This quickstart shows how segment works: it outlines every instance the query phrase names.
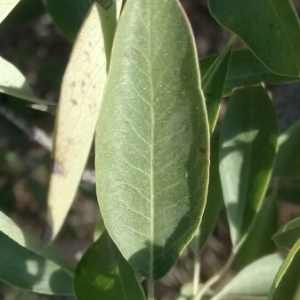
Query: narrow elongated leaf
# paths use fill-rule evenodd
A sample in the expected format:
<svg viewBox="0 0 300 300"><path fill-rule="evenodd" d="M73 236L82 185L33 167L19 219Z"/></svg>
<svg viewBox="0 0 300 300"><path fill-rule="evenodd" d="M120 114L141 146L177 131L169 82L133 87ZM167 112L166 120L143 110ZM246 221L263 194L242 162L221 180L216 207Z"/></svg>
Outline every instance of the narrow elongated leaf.
<svg viewBox="0 0 300 300"><path fill-rule="evenodd" d="M277 143L277 131L276 116L267 92L261 87L252 87L240 89L235 91L230 100L221 130L220 141L220 172L224 198L229 222L231 237L233 245L236 245L247 231L255 216L259 208L266 189L276 151Z"/></svg>
<svg viewBox="0 0 300 300"><path fill-rule="evenodd" d="M290 251L287 257L282 265L279 270L273 283L268 299L271 300L299 300L300 296L300 267L299 269L300 261L300 238L298 241Z"/></svg>
<svg viewBox="0 0 300 300"><path fill-rule="evenodd" d="M102 235L87 251L82 258L77 267L74 282L75 293L78 300L89 300L98 299L113 300L117 299L128 300L144 300L145 296L143 291L135 276L135 275L131 267L123 257L110 238L106 230Z"/></svg>
<svg viewBox="0 0 300 300"><path fill-rule="evenodd" d="M65 260L58 255L54 249L50 246L42 247L42 241L36 237L18 227L11 219L1 212L0 213L0 232L7 236L16 243L23 247L24 247L33 252L41 256L43 256L51 260L65 269L72 274L73 272L72 268L67 264Z"/></svg>
<svg viewBox="0 0 300 300"><path fill-rule="evenodd" d="M296 218L285 225L273 236L273 239L278 246L280 246L288 248L292 248L296 242L300 239L300 218Z"/></svg>
<svg viewBox="0 0 300 300"><path fill-rule="evenodd" d="M36 97L30 87L26 79L16 67L7 61L0 57L0 92L16 97L36 103L43 104L53 105L53 103L42 100Z"/></svg>
<svg viewBox="0 0 300 300"><path fill-rule="evenodd" d="M249 264L262 257L275 252L277 247L272 239L273 234L278 230L278 215L276 203L276 198L269 196L264 199L264 200L261 208L255 218L254 223L247 239L239 251L236 261L236 264L240 270L241 269Z"/></svg>
<svg viewBox="0 0 300 300"><path fill-rule="evenodd" d="M292 77L279 75L272 72L261 63L250 50L246 49L238 50L232 51L228 72L227 76L225 89L223 95L230 95L235 88L239 87L256 85L262 82L269 84L282 84L292 82L299 81L300 79L299 77ZM202 76L207 73L210 68L221 54L216 54L203 58L200 62L200 67Z"/></svg>
<svg viewBox="0 0 300 300"><path fill-rule="evenodd" d="M17 4L20 0L1 0L0 7L0 25L2 22L7 16L11 11Z"/></svg>
<svg viewBox="0 0 300 300"><path fill-rule="evenodd" d="M8 236L0 232L0 280L20 288L25 289L44 294L60 294L65 295L73 293L72 278L66 271L53 262L22 247L9 238Z"/></svg>
<svg viewBox="0 0 300 300"><path fill-rule="evenodd" d="M228 70L230 61L232 47L230 44L223 52L214 62L210 67L205 74L202 74L202 86L205 97L209 123L210 127L210 132L213 132L217 119L219 112L220 107L226 80Z"/></svg>
<svg viewBox="0 0 300 300"><path fill-rule="evenodd" d="M271 1L263 0L231 0L227 1L219 0L209 0L209 4L210 12L219 23L238 35L249 47L259 59L271 70L279 74L299 77L300 69L300 31L299 22L295 10L292 6L292 1L288 0L275 0ZM276 49L276 51L270 51L270 49Z"/></svg>
<svg viewBox="0 0 300 300"><path fill-rule="evenodd" d="M110 42L105 44L107 32L111 35L116 26L116 2L109 9L105 10L98 4L93 5L76 41L63 79L56 123L54 151L54 165L50 181L48 202L49 208L48 219L52 228L52 239L56 236L60 229L72 203L75 195L87 160L94 135L97 120L101 103L103 89L106 77L106 66L105 46L108 53L113 39L109 35L108 40ZM102 17L106 20L101 23Z"/></svg>
<svg viewBox="0 0 300 300"><path fill-rule="evenodd" d="M0 212L0 280L15 286L37 292L48 294L72 294L72 273L71 269L63 259L50 247L42 248L42 241L22 230L9 218Z"/></svg>
<svg viewBox="0 0 300 300"><path fill-rule="evenodd" d="M285 258L278 254L273 254L264 257L254 262L245 268L236 275L225 287L220 293L218 299L224 299L231 298L235 297L239 299L247 298L245 299L265 298L267 297L271 288L274 278Z"/></svg>
<svg viewBox="0 0 300 300"><path fill-rule="evenodd" d="M278 146L278 151L275 162L273 174L274 176L285 177L300 177L300 150L299 152L300 144L300 121L298 121L279 137Z"/></svg>
<svg viewBox="0 0 300 300"><path fill-rule="evenodd" d="M216 128L211 138L210 156L210 160L209 185L208 190L207 201L206 205L200 226L193 239L191 245L195 253L199 253L214 229L218 220L219 215L223 202L223 197L219 169L219 130L220 129Z"/></svg>
<svg viewBox="0 0 300 300"><path fill-rule="evenodd" d="M183 12L176 0L165 1L157 0L128 0L123 11L117 30L111 59L110 72L106 86L96 134L96 159L97 195L105 225L110 235L122 254L141 275L153 279L163 276L172 266L198 226L203 212L207 187L208 157L209 148L207 116L200 90L200 80L196 53L191 31Z"/></svg>

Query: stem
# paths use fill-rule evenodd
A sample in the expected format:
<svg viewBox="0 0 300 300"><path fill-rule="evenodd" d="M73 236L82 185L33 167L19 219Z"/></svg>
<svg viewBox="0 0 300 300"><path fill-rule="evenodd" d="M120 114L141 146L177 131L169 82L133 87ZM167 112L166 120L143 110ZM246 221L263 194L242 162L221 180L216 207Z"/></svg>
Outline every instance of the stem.
<svg viewBox="0 0 300 300"><path fill-rule="evenodd" d="M198 226L198 228L195 234L195 243L194 247L192 247L194 258L194 267L193 286L193 295L194 297L197 293L199 287L200 277L200 267L201 269L200 261L200 257L198 249L199 249L200 230L200 226Z"/></svg>
<svg viewBox="0 0 300 300"><path fill-rule="evenodd" d="M249 236L246 234L240 241L232 250L231 254L228 259L224 266L213 276L204 284L193 299L194 300L201 300L207 290L214 284L218 281L219 281L222 276L228 271L233 263L236 256L241 247L247 238ZM217 296L216 294L215 298Z"/></svg>
<svg viewBox="0 0 300 300"><path fill-rule="evenodd" d="M154 295L154 282L152 280L148 280L148 291L147 300L155 300Z"/></svg>

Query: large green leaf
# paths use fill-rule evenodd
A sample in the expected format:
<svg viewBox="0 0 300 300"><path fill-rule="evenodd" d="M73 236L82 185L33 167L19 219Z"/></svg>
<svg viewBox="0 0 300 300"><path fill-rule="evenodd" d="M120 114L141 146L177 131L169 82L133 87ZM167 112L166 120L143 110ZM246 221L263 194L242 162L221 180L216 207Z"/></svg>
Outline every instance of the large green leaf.
<svg viewBox="0 0 300 300"><path fill-rule="evenodd" d="M7 16L11 11L17 4L20 0L1 0L0 7L0 25L2 22Z"/></svg>
<svg viewBox="0 0 300 300"><path fill-rule="evenodd" d="M52 239L56 236L60 229L74 199L90 150L94 135L96 125L101 104L103 89L106 78L106 72L107 68L105 51L109 57L117 21L116 16L116 1L110 8L106 10L96 3L92 7L87 18L84 23L77 38L63 79L57 117L56 119L54 153L54 165L50 180L48 203L49 207L48 214L48 218L52 231ZM118 2L119 7L121 2Z"/></svg>
<svg viewBox="0 0 300 300"><path fill-rule="evenodd" d="M300 177L300 150L299 152L300 144L300 121L298 121L279 137L278 144L278 151L275 162L273 174L274 176L285 177Z"/></svg>
<svg viewBox="0 0 300 300"><path fill-rule="evenodd" d="M207 71L206 73L202 74L202 86L205 97L209 123L210 127L210 131L212 132L215 126L219 112L220 107L226 80L231 54L232 49L230 44L223 52L214 62Z"/></svg>
<svg viewBox="0 0 300 300"><path fill-rule="evenodd" d="M206 242L216 225L223 202L223 197L219 169L219 130L220 129L216 128L211 138L210 153L210 160L209 185L208 190L207 201L206 205L200 226L196 233L194 238L191 243L191 245L195 253L199 254L199 252L202 248Z"/></svg>
<svg viewBox="0 0 300 300"><path fill-rule="evenodd" d="M272 239L272 237L278 228L278 215L276 203L276 199L271 196L267 196L264 200L261 208L255 218L254 223L250 231L249 235L239 251L236 260L236 264L238 264L238 268L240 269L246 266L256 260L264 256L275 252L276 246Z"/></svg>
<svg viewBox="0 0 300 300"><path fill-rule="evenodd" d="M203 100L201 96L199 72L194 41L184 13L176 0L165 1L157 0L128 0L121 17L116 34L111 61L110 72L105 89L96 135L96 157L97 195L106 228L123 255L140 274L151 279L156 279L164 275L172 266L198 226L204 209L207 189L209 142L207 118Z"/></svg>
<svg viewBox="0 0 300 300"><path fill-rule="evenodd" d="M290 251L287 257L282 265L279 270L273 283L271 291L268 298L270 300L300 300L300 266L299 268L300 262L300 238L298 241Z"/></svg>
<svg viewBox="0 0 300 300"><path fill-rule="evenodd" d="M28 83L26 79L16 67L7 61L0 57L0 92L16 97L36 103L43 104L53 104L53 103L41 100L35 96Z"/></svg>
<svg viewBox="0 0 300 300"><path fill-rule="evenodd" d="M256 85L262 82L270 84L282 84L292 82L299 81L300 79L299 77L292 77L279 75L272 72L261 63L250 50L246 49L238 50L232 51L229 68L227 76L225 90L223 95L230 95L235 88L239 87ZM200 61L200 65L201 71L202 76L208 72L208 71L221 54L215 54L204 58Z"/></svg>
<svg viewBox="0 0 300 300"><path fill-rule="evenodd" d="M219 23L238 35L249 47L260 60L269 68L276 73L284 75L295 76L299 77L300 69L300 31L298 18L290 0L250 0L209 0L209 7L211 13Z"/></svg>
<svg viewBox="0 0 300 300"><path fill-rule="evenodd" d="M295 243L300 239L300 217L291 221L282 227L273 237L273 239L278 246L280 246L288 248L292 248Z"/></svg>
<svg viewBox="0 0 300 300"><path fill-rule="evenodd" d="M231 237L233 245L236 245L248 230L259 208L266 189L275 156L277 143L277 131L276 116L267 92L261 86L257 87L251 87L236 90L230 100L222 125L220 139L220 172L224 198L229 222Z"/></svg>
<svg viewBox="0 0 300 300"><path fill-rule="evenodd" d="M73 294L72 281L72 273L71 269L63 259L50 247L43 248L41 240L22 230L10 219L0 212L0 280L21 288L45 294Z"/></svg>
<svg viewBox="0 0 300 300"><path fill-rule="evenodd" d="M279 254L271 254L273 255L266 256L254 262L245 268L236 275L224 288L218 295L218 298L213 299L225 299L229 298L248 299L256 299L254 298L262 299L266 298L268 295L277 272L284 260L284 258ZM286 298L282 298L282 300Z"/></svg>
<svg viewBox="0 0 300 300"><path fill-rule="evenodd" d="M75 293L78 300L89 300L98 299L113 300L117 299L128 300L141 300L145 299L144 293L136 278L134 273L131 267L123 257L117 248L111 240L106 230L102 235L86 252L80 261L76 269L74 284Z"/></svg>

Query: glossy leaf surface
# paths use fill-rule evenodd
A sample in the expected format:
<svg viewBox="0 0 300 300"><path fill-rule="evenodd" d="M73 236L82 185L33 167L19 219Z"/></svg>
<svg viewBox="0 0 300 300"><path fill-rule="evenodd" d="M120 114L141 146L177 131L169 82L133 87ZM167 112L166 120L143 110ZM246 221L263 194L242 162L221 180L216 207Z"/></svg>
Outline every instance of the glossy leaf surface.
<svg viewBox="0 0 300 300"><path fill-rule="evenodd" d="M259 61L251 51L247 49L239 50L232 51L226 82L225 89L223 95L230 95L235 88L239 87L256 85L262 82L269 84L281 84L298 81L300 80L300 78L296 77L292 77L279 75L272 72ZM202 76L208 71L218 58L222 54L216 54L203 58L200 62L200 67Z"/></svg>
<svg viewBox="0 0 300 300"><path fill-rule="evenodd" d="M278 151L275 162L273 174L274 176L283 177L300 177L300 150L299 152L300 144L300 121L298 121L279 137L278 144Z"/></svg>
<svg viewBox="0 0 300 300"><path fill-rule="evenodd" d="M195 47L190 28L181 8L176 0L167 1L155 0L128 0L122 13L116 34L111 60L110 73L106 86L96 134L96 159L97 195L105 225L111 237L123 255L140 275L153 279L163 276L172 266L198 226L203 212L207 187L209 142L207 118L200 90L200 80Z"/></svg>
<svg viewBox="0 0 300 300"><path fill-rule="evenodd" d="M289 248L289 249L293 247L296 242L300 239L300 218L296 218L285 225L273 236L273 239L278 246Z"/></svg>
<svg viewBox="0 0 300 300"><path fill-rule="evenodd" d="M218 116L222 98L225 85L226 81L227 74L230 62L231 52L231 46L228 46L223 52L214 62L210 67L204 75L202 72L202 88L204 93L210 128L211 133L215 126Z"/></svg>
<svg viewBox="0 0 300 300"><path fill-rule="evenodd" d="M0 212L0 280L21 288L26 289L40 293L49 294L73 294L71 269L67 265L50 247L43 248L40 240L28 233L22 230L9 218ZM61 266L65 267L66 269L62 268Z"/></svg>
<svg viewBox="0 0 300 300"><path fill-rule="evenodd" d="M0 92L3 93L39 104L53 104L50 102L44 101L36 97L33 92L26 79L16 67L9 62L0 57Z"/></svg>
<svg viewBox="0 0 300 300"><path fill-rule="evenodd" d="M75 293L78 300L89 300L98 299L113 300L117 299L128 300L144 300L145 298L143 290L139 284L131 267L126 261L112 241L106 231L102 235L86 252L77 266L74 282Z"/></svg>
<svg viewBox="0 0 300 300"><path fill-rule="evenodd" d="M95 129L101 103L104 84L106 79L106 63L105 46L104 37L107 30L111 33L116 28L116 5L111 6L108 10L104 10L100 5L94 4L76 40L63 80L56 122L54 150L54 163L53 170L50 181L48 202L49 208L48 218L52 231L52 239L56 236L60 229L74 199L89 153L94 136ZM107 21L101 25L101 18L103 18ZM113 37L108 40L112 41Z"/></svg>
<svg viewBox="0 0 300 300"><path fill-rule="evenodd" d="M267 92L261 87L252 87L240 89L235 91L230 100L222 125L220 137L220 172L224 198L229 222L231 237L233 245L236 245L238 242L248 230L259 208L266 189L276 151L277 143L277 131L276 116Z"/></svg>
<svg viewBox="0 0 300 300"><path fill-rule="evenodd" d="M227 1L219 0L209 0L209 4L210 12L219 23L239 36L249 47L260 60L271 70L279 74L299 77L300 69L300 30L298 18L290 0L275 0L271 1L263 0L231 0ZM276 51L270 51L270 49L276 49Z"/></svg>
<svg viewBox="0 0 300 300"><path fill-rule="evenodd" d="M282 256L278 254L271 254L273 255L266 256L254 262L246 267L235 276L225 287L220 293L218 299L229 298L248 299L263 298L263 299L267 297L271 288L274 279L280 267L284 260Z"/></svg>
<svg viewBox="0 0 300 300"><path fill-rule="evenodd" d="M18 3L21 0L1 0L0 7L0 25L2 22L12 10Z"/></svg>
<svg viewBox="0 0 300 300"><path fill-rule="evenodd" d="M249 235L239 251L237 256L236 263L240 269L246 266L256 260L264 256L274 253L276 250L276 246L272 238L274 234L278 229L278 215L276 203L276 199L272 198L271 196L267 196L264 200L261 208L256 216L253 226L250 231Z"/></svg>
<svg viewBox="0 0 300 300"><path fill-rule="evenodd" d="M271 300L298 300L300 297L300 267L299 269L300 261L300 238L298 241L290 251L287 257L282 265L279 270L273 283L268 299Z"/></svg>

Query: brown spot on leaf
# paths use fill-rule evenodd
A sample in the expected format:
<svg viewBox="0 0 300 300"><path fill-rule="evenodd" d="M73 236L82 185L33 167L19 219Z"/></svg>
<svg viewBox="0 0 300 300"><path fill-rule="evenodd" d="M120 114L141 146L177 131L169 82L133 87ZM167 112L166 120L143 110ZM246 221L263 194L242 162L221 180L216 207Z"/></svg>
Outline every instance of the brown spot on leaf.
<svg viewBox="0 0 300 300"><path fill-rule="evenodd" d="M73 81L71 84L71 87L75 87L76 85L77 84Z"/></svg>
<svg viewBox="0 0 300 300"><path fill-rule="evenodd" d="M78 103L76 99L71 99L71 101L73 105L77 105Z"/></svg>
<svg viewBox="0 0 300 300"><path fill-rule="evenodd" d="M207 154L208 150L207 147L199 147L199 151L204 155Z"/></svg>

